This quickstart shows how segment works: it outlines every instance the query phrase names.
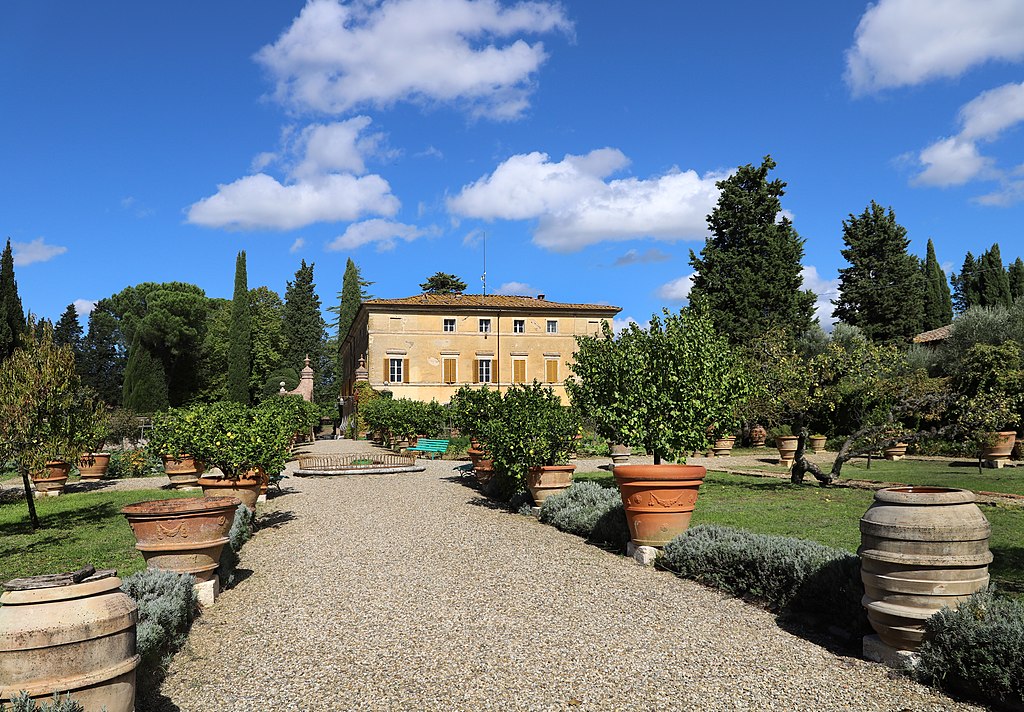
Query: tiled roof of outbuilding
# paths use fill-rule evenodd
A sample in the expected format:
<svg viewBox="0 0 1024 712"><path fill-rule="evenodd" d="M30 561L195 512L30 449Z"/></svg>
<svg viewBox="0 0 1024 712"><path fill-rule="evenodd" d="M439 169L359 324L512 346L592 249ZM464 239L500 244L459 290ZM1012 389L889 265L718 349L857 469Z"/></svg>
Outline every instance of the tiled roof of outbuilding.
<svg viewBox="0 0 1024 712"><path fill-rule="evenodd" d="M913 343L930 343L944 340L950 337L952 330L952 324L930 330L919 334L913 337Z"/></svg>

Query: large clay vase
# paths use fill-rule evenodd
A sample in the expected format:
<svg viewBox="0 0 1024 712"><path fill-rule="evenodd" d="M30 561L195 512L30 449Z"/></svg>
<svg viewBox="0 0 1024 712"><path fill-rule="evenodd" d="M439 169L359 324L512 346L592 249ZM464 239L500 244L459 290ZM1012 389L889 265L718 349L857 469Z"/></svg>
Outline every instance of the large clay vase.
<svg viewBox="0 0 1024 712"><path fill-rule="evenodd" d="M493 461L485 456L482 456L474 466L474 475L478 483L482 485L490 481L493 477L495 473Z"/></svg>
<svg viewBox="0 0 1024 712"><path fill-rule="evenodd" d="M993 559L989 549L990 524L974 501L974 494L968 490L932 487L898 487L878 490L872 504L860 521L861 545L858 551L861 559L861 575L865 592L863 599L871 625L885 643L897 649L914 650L923 640L925 620L944 607L955 608L972 594L986 587L989 581L988 565Z"/></svg>
<svg viewBox="0 0 1024 712"><path fill-rule="evenodd" d="M765 443L767 438L767 431L762 425L754 425L750 431L750 436L751 446L755 448L760 448L765 447Z"/></svg>
<svg viewBox="0 0 1024 712"><path fill-rule="evenodd" d="M199 485L202 489L205 497L222 497L226 496L237 497L245 506L254 511L260 494L261 476L255 471L251 471L240 477L233 479L222 476L204 476L199 479Z"/></svg>
<svg viewBox="0 0 1024 712"><path fill-rule="evenodd" d="M621 495L633 543L639 546L662 547L688 528L698 495L698 489L706 474L705 467L671 464L657 465L626 465L614 467L613 473Z"/></svg>
<svg viewBox="0 0 1024 712"><path fill-rule="evenodd" d="M981 459L985 460L990 467L1001 468L1010 457L1012 453L1016 439L1016 431L1004 431L988 434L995 438L995 443L990 447L984 448L981 453Z"/></svg>
<svg viewBox="0 0 1024 712"><path fill-rule="evenodd" d="M49 702L55 692L68 693L87 710L105 709L109 712L130 712L135 709L135 673L140 659L136 651L136 626L138 614L135 602L120 589L121 581L112 570L96 572L76 583L72 574L39 576L9 581L0 597L0 708L6 709L10 699L23 690L39 703Z"/></svg>
<svg viewBox="0 0 1024 712"><path fill-rule="evenodd" d="M622 444L612 444L610 450L610 454L613 466L616 466L628 464L631 454L631 449L629 446Z"/></svg>
<svg viewBox="0 0 1024 712"><path fill-rule="evenodd" d="M480 449L474 447L467 450L467 453L472 463L474 468L475 468L484 455L484 452Z"/></svg>
<svg viewBox="0 0 1024 712"><path fill-rule="evenodd" d="M779 452L779 457L778 464L789 467L793 466L798 445L798 436L776 436L774 441Z"/></svg>
<svg viewBox="0 0 1024 712"><path fill-rule="evenodd" d="M728 436L715 440L713 447L713 453L715 457L722 457L730 455L736 440L736 436Z"/></svg>
<svg viewBox="0 0 1024 712"><path fill-rule="evenodd" d="M901 461L906 455L908 444L906 443L896 443L883 449L883 455L886 460L893 461Z"/></svg>
<svg viewBox="0 0 1024 712"><path fill-rule="evenodd" d="M71 464L66 462L56 461L48 461L45 466L44 472L31 475L31 480L38 496L56 496L62 493L69 476Z"/></svg>
<svg viewBox="0 0 1024 712"><path fill-rule="evenodd" d="M812 453L817 454L824 452L827 438L821 434L816 436L809 436L807 440L810 449Z"/></svg>
<svg viewBox="0 0 1024 712"><path fill-rule="evenodd" d="M527 475L527 486L534 500L535 505L539 507L549 497L564 491L572 484L575 465L554 465L529 468Z"/></svg>
<svg viewBox="0 0 1024 712"><path fill-rule="evenodd" d="M173 486L177 489L197 488L199 478L204 470L203 465L195 460L191 455L184 454L176 457L164 453L162 457L164 470Z"/></svg>
<svg viewBox="0 0 1024 712"><path fill-rule="evenodd" d="M106 475L111 457L110 453L85 453L79 461L80 480L85 481L97 481L101 479Z"/></svg>
<svg viewBox="0 0 1024 712"><path fill-rule="evenodd" d="M137 540L136 548L141 552L149 568L192 574L200 582L210 580L216 571L223 546L227 543L230 529L240 500L235 497L197 497L150 501L129 505L122 509L122 513L127 519Z"/></svg>

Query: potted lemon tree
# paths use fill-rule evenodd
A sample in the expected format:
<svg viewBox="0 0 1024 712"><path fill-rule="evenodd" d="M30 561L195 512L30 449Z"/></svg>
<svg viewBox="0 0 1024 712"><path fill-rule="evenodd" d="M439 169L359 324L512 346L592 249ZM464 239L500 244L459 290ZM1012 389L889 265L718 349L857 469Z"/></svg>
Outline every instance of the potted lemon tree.
<svg viewBox="0 0 1024 712"><path fill-rule="evenodd" d="M665 309L663 318L654 315L647 330L632 322L617 338L605 322L600 335L577 337L578 348L566 388L572 401L583 416L593 421L602 436L616 442L641 446L654 455L654 465L618 465L613 469L635 545L663 546L688 527L697 498L698 489L705 476L705 467L685 465L685 453L706 449L717 434L708 430L709 423L728 431L736 425L735 404L746 392L745 378L725 339L717 334L704 308L697 304L672 315Z"/></svg>

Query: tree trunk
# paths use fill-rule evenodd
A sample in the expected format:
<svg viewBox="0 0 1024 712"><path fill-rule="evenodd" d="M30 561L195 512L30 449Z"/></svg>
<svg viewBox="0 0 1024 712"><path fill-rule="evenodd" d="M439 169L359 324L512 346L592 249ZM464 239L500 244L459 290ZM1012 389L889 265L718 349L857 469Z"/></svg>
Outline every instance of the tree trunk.
<svg viewBox="0 0 1024 712"><path fill-rule="evenodd" d="M33 531L39 529L39 522L35 506L34 497L31 487L28 470L24 466L19 463L19 468L21 471L24 489L30 517L30 520Z"/></svg>
<svg viewBox="0 0 1024 712"><path fill-rule="evenodd" d="M802 425L799 425L798 443L793 466L791 470L791 482L794 484L802 484L804 477L807 473L814 475L822 487L826 487L832 482L832 478L831 474L826 474L822 472L818 466L806 458L805 452L808 435L807 428Z"/></svg>

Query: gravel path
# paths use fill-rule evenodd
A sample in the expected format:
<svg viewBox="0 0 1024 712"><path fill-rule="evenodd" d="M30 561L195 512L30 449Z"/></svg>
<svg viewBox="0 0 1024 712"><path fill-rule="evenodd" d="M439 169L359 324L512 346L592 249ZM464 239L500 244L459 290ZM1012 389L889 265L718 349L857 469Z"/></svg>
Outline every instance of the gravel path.
<svg viewBox="0 0 1024 712"><path fill-rule="evenodd" d="M710 710L972 710L872 663L839 656L780 629L769 613L672 575L642 567L526 517L497 510L453 477L452 462L428 463L426 472L390 476L284 480L287 493L261 506L261 516L269 522L242 551L242 567L253 572L195 623L186 648L175 657L162 688L166 710L550 710L687 709ZM311 446L315 450L366 449L366 443L326 441Z"/></svg>

